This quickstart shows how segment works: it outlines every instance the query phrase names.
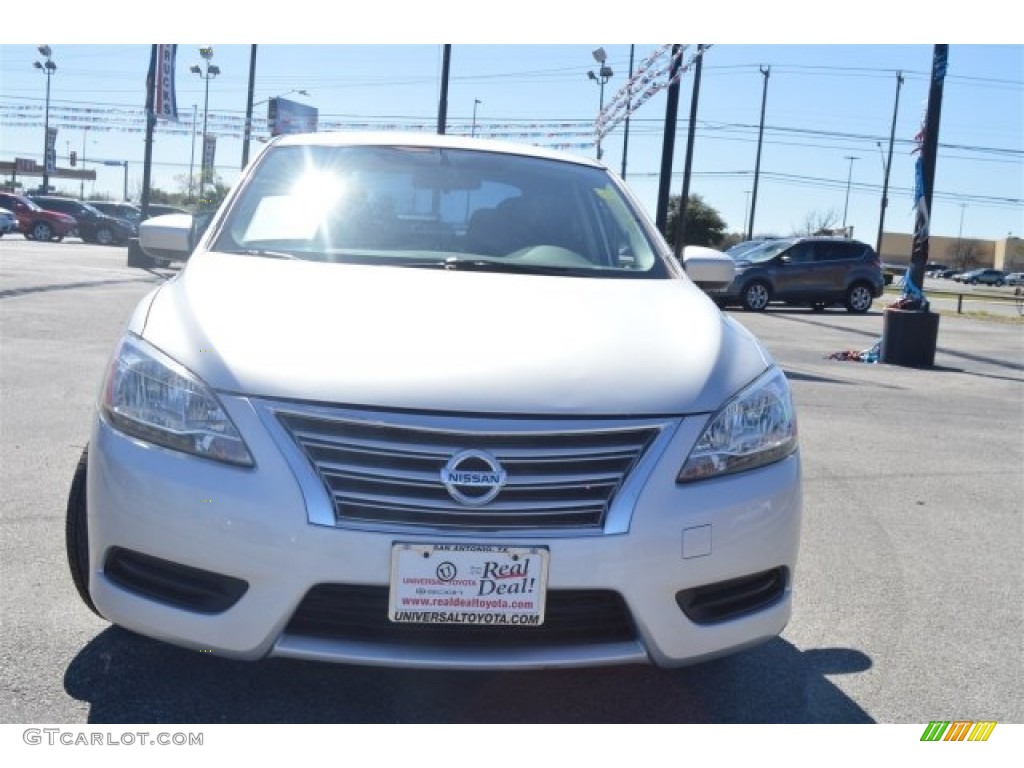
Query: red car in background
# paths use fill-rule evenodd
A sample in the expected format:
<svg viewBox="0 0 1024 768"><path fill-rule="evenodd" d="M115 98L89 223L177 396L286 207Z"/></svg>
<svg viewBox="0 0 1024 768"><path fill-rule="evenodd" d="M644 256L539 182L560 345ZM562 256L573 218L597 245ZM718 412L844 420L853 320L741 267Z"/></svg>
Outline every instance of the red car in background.
<svg viewBox="0 0 1024 768"><path fill-rule="evenodd" d="M75 230L77 223L74 217L62 213L45 210L26 197L15 193L0 192L0 207L8 210L15 214L18 220L18 228L26 239L44 241L60 241Z"/></svg>

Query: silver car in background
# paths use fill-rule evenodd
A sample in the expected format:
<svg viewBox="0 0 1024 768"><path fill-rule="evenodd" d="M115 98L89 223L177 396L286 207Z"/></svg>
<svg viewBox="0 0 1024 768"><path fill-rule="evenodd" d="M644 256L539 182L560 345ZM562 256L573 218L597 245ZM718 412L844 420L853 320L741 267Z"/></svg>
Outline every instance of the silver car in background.
<svg viewBox="0 0 1024 768"><path fill-rule="evenodd" d="M185 218L142 223L141 243L162 253L192 250L182 272L143 298L118 343L99 393L90 442L72 484L66 522L70 571L85 603L114 624L175 644L242 660L275 656L360 664L447 668L533 668L640 663L677 667L743 649L779 635L790 617L802 502L796 418L787 379L758 340L717 308L696 283L729 283L732 260L699 249L687 254L684 271L624 184L596 161L531 147L433 135L339 133L280 137L261 152L202 233Z"/></svg>

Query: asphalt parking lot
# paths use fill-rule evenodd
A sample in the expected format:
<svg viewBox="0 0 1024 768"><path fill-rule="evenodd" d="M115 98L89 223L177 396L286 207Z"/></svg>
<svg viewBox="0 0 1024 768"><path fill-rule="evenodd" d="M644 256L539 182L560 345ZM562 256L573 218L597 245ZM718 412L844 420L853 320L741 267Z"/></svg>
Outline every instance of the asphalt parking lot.
<svg viewBox="0 0 1024 768"><path fill-rule="evenodd" d="M38 243L8 236L0 240L0 444L2 625L0 721L8 723L408 723L421 722L552 723L916 723L958 719L1024 723L1022 683L1024 454L1024 324L942 315L934 368L925 370L828 359L833 352L868 349L883 333L881 305L861 317L834 310L772 309L762 314L731 313L763 340L794 384L805 473L805 517L793 619L780 638L742 654L690 668L665 671L640 666L520 673L446 672L372 669L276 660L247 664L196 654L133 635L92 616L78 601L64 560L64 508L71 474L88 434L91 409L107 357L137 299L173 272L127 269L124 249L73 243Z"/></svg>

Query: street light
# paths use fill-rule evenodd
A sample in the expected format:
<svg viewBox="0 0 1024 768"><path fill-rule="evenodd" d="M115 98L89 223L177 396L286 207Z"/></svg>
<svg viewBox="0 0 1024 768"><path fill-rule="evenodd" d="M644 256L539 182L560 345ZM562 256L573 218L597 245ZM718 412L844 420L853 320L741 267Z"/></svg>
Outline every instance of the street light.
<svg viewBox="0 0 1024 768"><path fill-rule="evenodd" d="M35 61L32 65L46 75L45 113L44 122L44 157L42 181L42 192L45 194L49 192L49 174L52 156L55 162L55 148L51 146L49 125L48 121L50 100L50 80L57 68L51 57L52 51L49 45L41 45L36 48L41 56L45 57L45 62Z"/></svg>
<svg viewBox="0 0 1024 768"><path fill-rule="evenodd" d="M478 99L474 99L473 113L472 118L471 137L475 137L477 110L478 105L482 104L482 101Z"/></svg>
<svg viewBox="0 0 1024 768"><path fill-rule="evenodd" d="M846 229L848 206L852 177L852 167L854 161L860 159L858 156L844 156L844 159L849 160L849 167L848 180L846 192L846 197L844 207L843 221L842 225L844 230L844 236L846 233Z"/></svg>
<svg viewBox="0 0 1024 768"><path fill-rule="evenodd" d="M603 113L604 91L604 86L613 75L613 71L606 63L607 56L603 47L599 47L591 53L596 62L600 65L596 75L593 70L588 71L588 78L598 84L600 89L599 106L598 117ZM602 159L603 152L601 146L601 138L598 134L597 143L597 160Z"/></svg>
<svg viewBox="0 0 1024 768"><path fill-rule="evenodd" d="M253 104L254 107L267 103L274 99L282 98L288 95L296 93L303 96L307 96L311 95L304 89L293 89L284 93L258 101Z"/></svg>
<svg viewBox="0 0 1024 768"><path fill-rule="evenodd" d="M123 199L124 201L128 201L128 161L109 160L103 161L103 165L108 166L123 166L124 172Z"/></svg>
<svg viewBox="0 0 1024 768"><path fill-rule="evenodd" d="M209 81L220 74L219 66L209 63L213 56L213 50L211 46L206 46L199 49L200 55L205 63L205 71L198 65L190 66L190 72L199 76L205 81L204 115L203 132L204 159L199 188L201 198L204 192L206 177L208 171L205 159L205 151L207 140L207 123L208 115Z"/></svg>

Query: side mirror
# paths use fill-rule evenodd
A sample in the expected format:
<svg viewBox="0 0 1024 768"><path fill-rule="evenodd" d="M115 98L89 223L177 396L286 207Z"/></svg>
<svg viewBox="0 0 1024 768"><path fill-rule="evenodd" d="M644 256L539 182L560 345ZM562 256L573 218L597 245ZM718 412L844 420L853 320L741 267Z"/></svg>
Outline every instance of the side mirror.
<svg viewBox="0 0 1024 768"><path fill-rule="evenodd" d="M690 279L704 290L723 289L730 285L735 277L735 263L732 258L721 252L714 249L700 246L684 246L682 257L683 267Z"/></svg>
<svg viewBox="0 0 1024 768"><path fill-rule="evenodd" d="M193 217L187 214L172 214L149 218L139 225L139 245L146 254L156 259L185 260L191 254L194 242L193 237L194 224Z"/></svg>

